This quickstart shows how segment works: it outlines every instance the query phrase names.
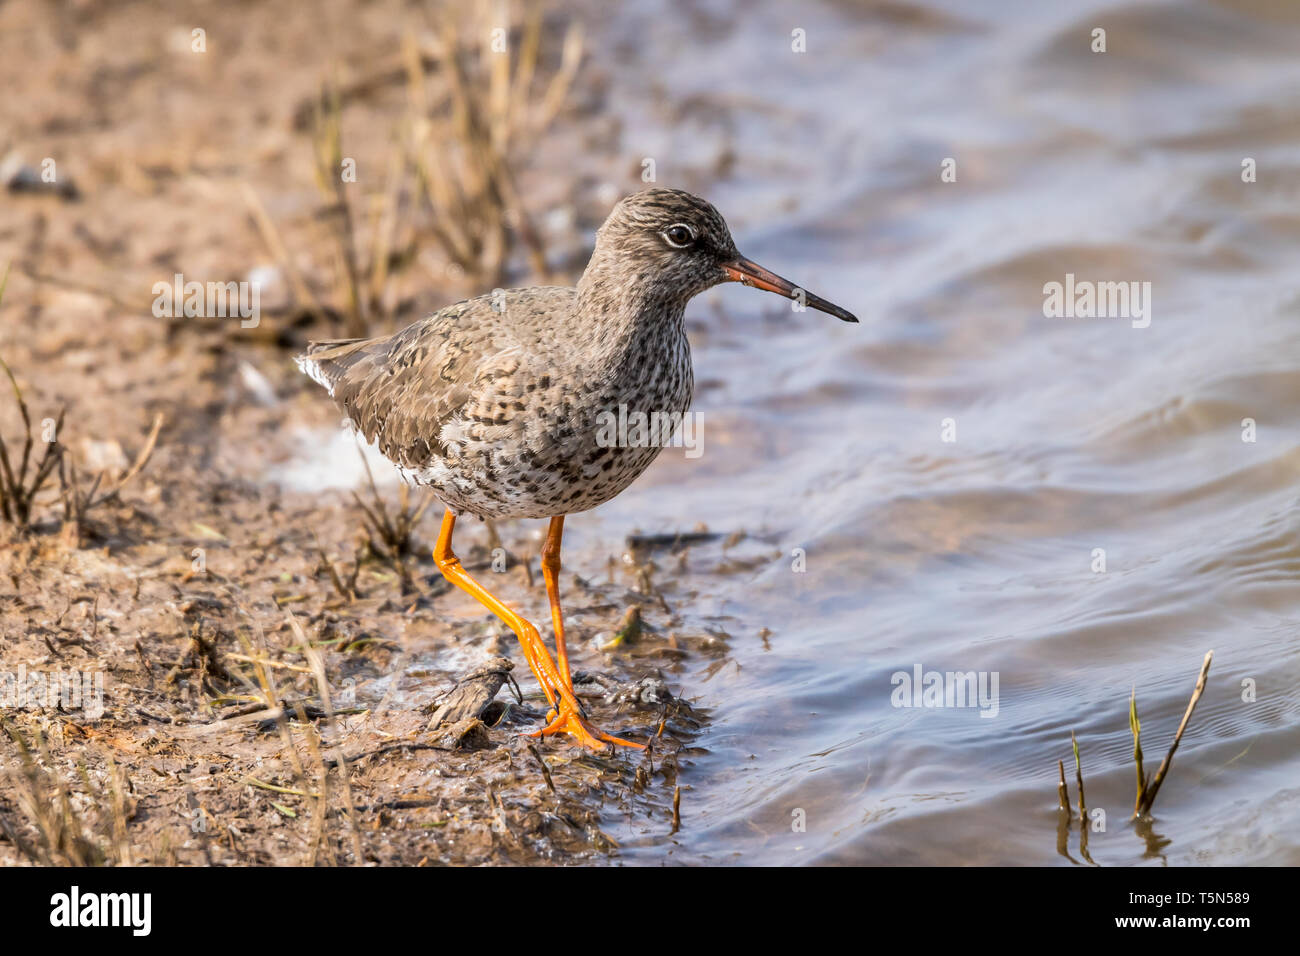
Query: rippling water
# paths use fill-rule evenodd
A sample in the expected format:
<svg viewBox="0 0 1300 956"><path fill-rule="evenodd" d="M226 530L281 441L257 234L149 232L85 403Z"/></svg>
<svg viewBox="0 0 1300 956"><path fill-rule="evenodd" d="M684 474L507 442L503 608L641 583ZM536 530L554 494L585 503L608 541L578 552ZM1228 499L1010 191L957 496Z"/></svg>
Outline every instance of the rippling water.
<svg viewBox="0 0 1300 956"><path fill-rule="evenodd" d="M631 528L748 530L752 569L724 571L722 546L693 550L682 613L732 635L728 665L676 675L716 720L686 774L681 834L635 820L614 823L628 862L1059 863L1055 770L1079 735L1089 803L1108 816L1087 847L1096 863L1300 863L1300 510L1300 299L1293 284L1300 243L1300 7L1285 2L1106 4L953 3L832 4L791 13L775 3L627 6L603 26L610 107L626 119L619 150L656 158L659 182L701 190L728 215L744 253L864 317L856 328L734 285L697 299L690 312L706 444L699 460L672 449L623 497L570 525L577 547L602 548ZM1128 825L1135 783L1126 707L1135 687L1150 772L1165 753L1208 649L1216 651L1208 686L1161 793L1150 833ZM1077 279L1151 282L1151 324L1141 329L1125 318L1044 318L1043 285ZM893 707L891 674L923 670L997 672L998 710ZM1107 30L1107 53L1090 51L1094 26ZM808 53L791 53L792 29L806 30ZM956 182L940 182L941 162L956 159ZM1256 161L1257 182L1242 182L1244 158ZM1243 418L1256 422L1256 441L1243 442ZM1064 853L1079 861L1076 832Z"/></svg>

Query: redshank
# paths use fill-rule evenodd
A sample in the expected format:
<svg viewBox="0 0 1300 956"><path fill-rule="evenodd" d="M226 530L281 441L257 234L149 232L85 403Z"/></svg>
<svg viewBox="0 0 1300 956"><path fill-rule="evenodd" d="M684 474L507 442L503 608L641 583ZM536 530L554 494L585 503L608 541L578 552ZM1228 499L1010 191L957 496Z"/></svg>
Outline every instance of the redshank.
<svg viewBox="0 0 1300 956"><path fill-rule="evenodd" d="M393 334L374 338L315 342L296 360L300 369L325 388L362 434L396 465L405 481L431 487L446 508L433 556L445 578L474 597L513 630L550 705L547 724L530 736L569 733L590 748L643 745L601 732L591 725L573 691L558 584L564 517L608 502L636 479L656 457L662 446L645 442L611 443L600 425L621 409L678 420L692 403L693 371L683 312L690 298L722 282L736 281L789 297L847 322L859 321L850 313L739 255L724 219L709 202L682 191L654 187L619 201L598 232L593 253L577 287L537 287L499 291L454 304ZM513 518L550 519L541 559L558 654L553 660L535 626L470 577L452 550L453 529L461 514L487 519Z"/></svg>

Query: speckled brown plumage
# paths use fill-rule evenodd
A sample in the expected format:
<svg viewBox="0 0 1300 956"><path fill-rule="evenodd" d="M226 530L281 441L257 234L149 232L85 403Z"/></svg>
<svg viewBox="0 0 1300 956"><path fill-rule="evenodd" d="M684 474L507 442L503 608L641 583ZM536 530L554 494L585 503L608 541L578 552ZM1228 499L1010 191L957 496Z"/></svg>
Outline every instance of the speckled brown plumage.
<svg viewBox="0 0 1300 956"><path fill-rule="evenodd" d="M620 493L656 458L659 447L602 447L598 439L601 412L686 413L691 401L694 378L684 322L684 309L691 297L720 282L742 278L730 264L753 265L739 256L724 220L708 202L679 190L650 189L622 200L599 230L593 255L576 289L557 287L515 289L458 302L390 336L361 340L313 343L298 360L301 369L327 388L358 429L413 482L431 486L453 512L487 518L537 518L564 515L593 508ZM828 305L812 296L809 305Z"/></svg>
<svg viewBox="0 0 1300 956"><path fill-rule="evenodd" d="M300 368L327 389L358 429L398 466L408 480L433 487L448 508L432 556L445 578L480 602L513 630L550 706L546 725L530 736L572 735L588 748L644 745L602 732L589 723L573 690L559 592L560 551L565 515L601 505L627 487L660 453L656 442L612 441L602 417L659 416L675 423L691 404L693 376L683 314L690 297L722 281L740 281L792 297L851 322L855 317L738 255L724 219L706 201L677 190L651 189L621 201L599 230L593 255L576 289L548 287L504 291L455 304L388 337L312 344L298 360ZM557 657L552 660L536 628L468 574L452 548L453 531L460 513L487 518L551 518L540 560L554 626Z"/></svg>

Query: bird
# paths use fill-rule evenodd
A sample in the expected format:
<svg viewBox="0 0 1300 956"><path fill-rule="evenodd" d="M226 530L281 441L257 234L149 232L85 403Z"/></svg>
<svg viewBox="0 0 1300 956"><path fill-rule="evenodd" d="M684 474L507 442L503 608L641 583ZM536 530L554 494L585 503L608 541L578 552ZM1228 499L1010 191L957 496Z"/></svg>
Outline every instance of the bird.
<svg viewBox="0 0 1300 956"><path fill-rule="evenodd" d="M657 457L663 442L610 439L608 423L620 410L677 421L691 406L694 377L684 315L688 301L713 286L733 281L778 294L852 324L859 321L851 312L801 288L739 254L725 219L710 202L682 190L652 187L619 200L597 232L593 252L576 288L553 286L498 290L450 305L392 334L369 338L314 341L295 359L299 369L326 389L352 426L396 466L403 481L430 488L446 509L432 554L438 569L454 585L474 597L513 631L549 705L546 724L528 736L570 735L588 749L645 745L597 730L574 694L559 589L563 527L567 516L600 506L626 489ZM557 652L553 659L535 626L467 573L453 550L452 536L459 517L549 520L541 560Z"/></svg>

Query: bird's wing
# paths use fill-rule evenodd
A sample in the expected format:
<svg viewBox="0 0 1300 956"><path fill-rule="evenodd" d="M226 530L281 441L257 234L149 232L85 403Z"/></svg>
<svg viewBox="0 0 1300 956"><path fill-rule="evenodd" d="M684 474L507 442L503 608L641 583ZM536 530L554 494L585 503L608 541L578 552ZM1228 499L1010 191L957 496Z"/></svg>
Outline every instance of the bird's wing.
<svg viewBox="0 0 1300 956"><path fill-rule="evenodd" d="M483 296L452 305L392 335L364 340L339 340L314 343L296 360L300 369L324 387L367 440L375 442L386 457L405 468L420 468L433 457L447 456L447 442L461 438L470 425L477 432L495 425L494 401L500 390L514 391L519 385L512 378L521 368L522 343L536 333L532 326L518 326L523 310L494 310L491 296Z"/></svg>

